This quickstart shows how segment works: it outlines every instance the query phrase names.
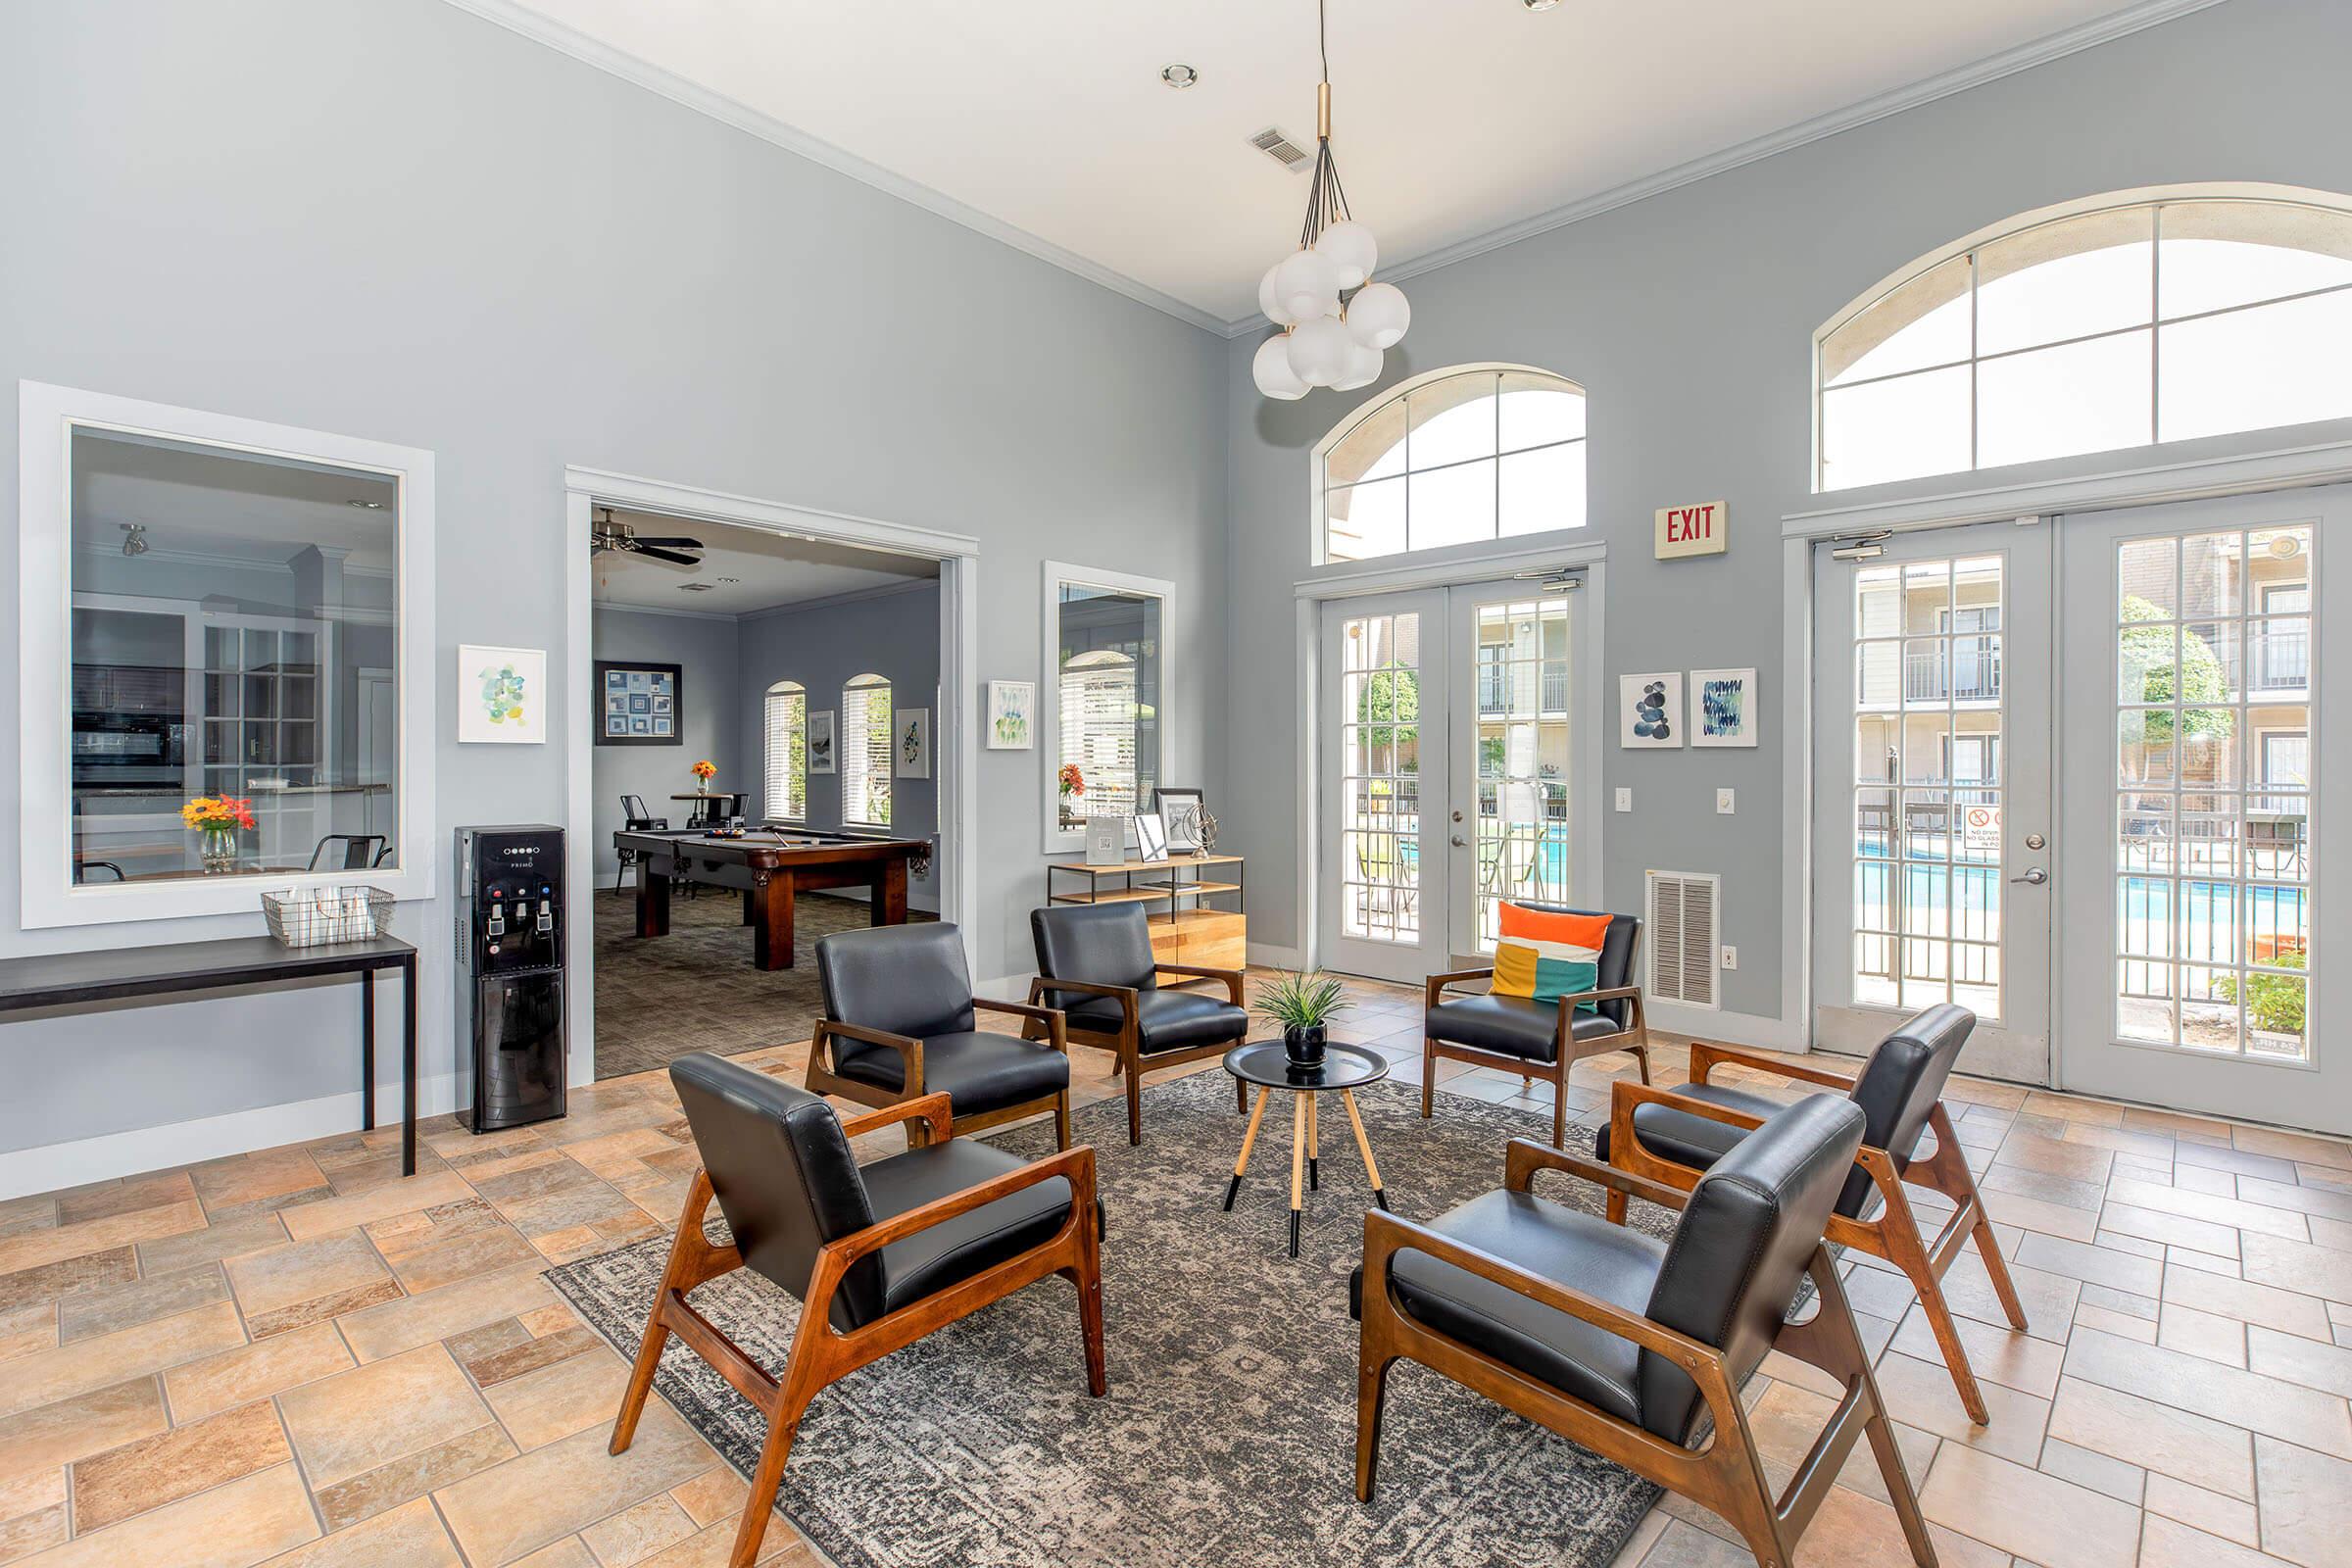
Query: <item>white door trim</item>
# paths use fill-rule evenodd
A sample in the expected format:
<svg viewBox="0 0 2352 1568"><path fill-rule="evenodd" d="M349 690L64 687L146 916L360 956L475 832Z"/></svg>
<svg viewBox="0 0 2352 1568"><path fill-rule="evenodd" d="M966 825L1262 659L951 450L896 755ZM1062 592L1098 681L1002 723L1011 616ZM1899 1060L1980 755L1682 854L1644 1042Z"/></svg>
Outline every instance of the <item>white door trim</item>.
<svg viewBox="0 0 2352 1568"><path fill-rule="evenodd" d="M564 472L565 618L567 878L573 887L593 889L594 690L586 675L593 662L591 530L593 508L606 505L686 518L749 527L938 561L941 567L941 642L937 756L942 917L957 924L970 959L978 909L976 810L977 687L968 676L977 666L978 541L969 536L567 465ZM593 904L589 898L571 900L566 937L573 962L570 1081L576 1085L595 1080Z"/></svg>

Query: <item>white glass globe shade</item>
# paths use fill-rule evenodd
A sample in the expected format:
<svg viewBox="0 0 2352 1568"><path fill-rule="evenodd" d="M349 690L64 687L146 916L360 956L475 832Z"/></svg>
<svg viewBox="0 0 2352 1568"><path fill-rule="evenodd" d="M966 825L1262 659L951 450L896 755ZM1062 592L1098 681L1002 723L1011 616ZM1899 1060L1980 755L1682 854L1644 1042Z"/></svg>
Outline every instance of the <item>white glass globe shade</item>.
<svg viewBox="0 0 2352 1568"><path fill-rule="evenodd" d="M1298 318L1285 307L1275 288L1277 273L1282 264L1278 263L1267 270L1258 287L1258 303L1262 314L1275 324L1286 327L1296 324Z"/></svg>
<svg viewBox="0 0 2352 1568"><path fill-rule="evenodd" d="M1388 283L1372 283L1357 292L1349 303L1347 314L1347 323L1355 342L1371 348L1384 350L1399 341L1405 335L1410 319L1410 306L1400 290Z"/></svg>
<svg viewBox="0 0 2352 1568"><path fill-rule="evenodd" d="M1351 391L1371 384L1381 376L1385 357L1382 351L1351 342L1346 372L1332 383L1333 390Z"/></svg>
<svg viewBox="0 0 2352 1568"><path fill-rule="evenodd" d="M1362 285L1375 267L1377 259L1377 242L1368 227L1350 220L1334 223L1324 229L1315 243L1315 249L1330 259L1338 270L1342 289L1351 289Z"/></svg>
<svg viewBox="0 0 2352 1568"><path fill-rule="evenodd" d="M1253 377L1258 390L1267 398L1288 401L1305 397L1310 387L1293 371L1288 355L1289 338L1287 334L1276 334L1263 342L1253 358Z"/></svg>
<svg viewBox="0 0 2352 1568"><path fill-rule="evenodd" d="M1335 316L1324 316L1301 321L1290 334L1288 345L1288 363L1298 378L1309 386L1329 386L1342 377L1350 367L1353 344L1343 321Z"/></svg>
<svg viewBox="0 0 2352 1568"><path fill-rule="evenodd" d="M1284 259L1275 269L1274 299L1299 323L1339 312L1339 270L1328 258L1310 249L1302 249Z"/></svg>

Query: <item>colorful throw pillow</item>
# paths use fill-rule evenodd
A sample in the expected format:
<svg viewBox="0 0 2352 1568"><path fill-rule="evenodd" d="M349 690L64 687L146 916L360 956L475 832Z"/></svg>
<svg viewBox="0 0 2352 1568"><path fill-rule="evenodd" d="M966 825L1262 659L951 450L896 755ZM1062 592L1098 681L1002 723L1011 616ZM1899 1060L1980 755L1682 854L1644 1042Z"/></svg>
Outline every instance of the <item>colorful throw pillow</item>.
<svg viewBox="0 0 2352 1568"><path fill-rule="evenodd" d="M1611 920L1607 914L1571 914L1538 910L1505 902L1499 907L1499 931L1492 988L1494 994L1526 997L1545 1004L1597 988L1597 961ZM1579 1004L1587 1011L1597 1010L1594 1004Z"/></svg>

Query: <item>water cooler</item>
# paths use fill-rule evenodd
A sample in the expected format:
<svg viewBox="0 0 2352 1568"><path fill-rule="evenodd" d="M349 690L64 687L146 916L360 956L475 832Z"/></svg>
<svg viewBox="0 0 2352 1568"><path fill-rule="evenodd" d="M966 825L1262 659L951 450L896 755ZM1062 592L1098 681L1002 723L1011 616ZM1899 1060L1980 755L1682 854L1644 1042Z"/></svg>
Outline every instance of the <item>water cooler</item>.
<svg viewBox="0 0 2352 1568"><path fill-rule="evenodd" d="M481 1134L563 1116L565 1107L566 1041L564 1000L564 835L561 828L543 825L465 827L457 832L457 877L459 898L457 1013L458 1039L468 1045L472 1078L472 1131Z"/></svg>

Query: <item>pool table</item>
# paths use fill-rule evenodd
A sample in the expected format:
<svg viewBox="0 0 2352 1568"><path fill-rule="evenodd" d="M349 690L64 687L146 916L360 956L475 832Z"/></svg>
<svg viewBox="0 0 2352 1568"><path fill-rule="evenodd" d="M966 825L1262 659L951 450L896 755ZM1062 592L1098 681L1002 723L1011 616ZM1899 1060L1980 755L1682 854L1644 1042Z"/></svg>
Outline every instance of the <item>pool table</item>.
<svg viewBox="0 0 2352 1568"><path fill-rule="evenodd" d="M620 830L612 835L615 849L634 851L638 858L637 935L642 938L669 934L671 884L678 880L742 892L744 922L754 930L754 966L766 971L793 966L794 904L798 891L846 887L869 888L873 925L905 923L909 861L927 862L931 852L928 842L819 833L780 827L755 827L733 838L701 831Z"/></svg>

